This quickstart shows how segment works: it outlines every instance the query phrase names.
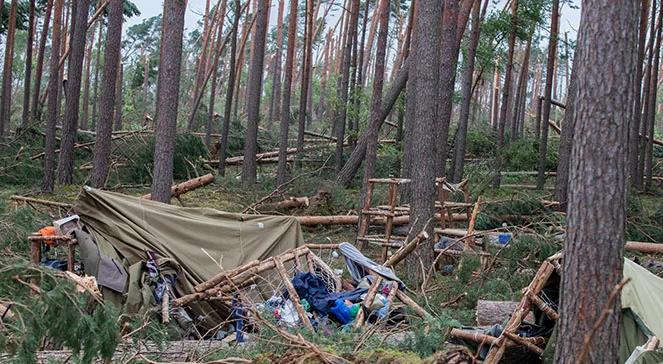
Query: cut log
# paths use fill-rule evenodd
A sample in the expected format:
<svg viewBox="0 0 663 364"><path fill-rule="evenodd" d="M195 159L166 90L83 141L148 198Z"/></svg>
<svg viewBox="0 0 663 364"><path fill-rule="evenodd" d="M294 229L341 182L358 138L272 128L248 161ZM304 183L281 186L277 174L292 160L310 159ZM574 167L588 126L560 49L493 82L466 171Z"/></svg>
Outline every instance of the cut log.
<svg viewBox="0 0 663 364"><path fill-rule="evenodd" d="M389 258L384 264L385 266L390 267L394 267L401 261L405 258L413 251L417 248L420 243L426 240L429 236L426 231L422 231L422 232L409 242L404 245L393 254Z"/></svg>
<svg viewBox="0 0 663 364"><path fill-rule="evenodd" d="M663 254L663 244L658 243L636 242L632 241L628 241L625 246L625 250L632 251L636 251L649 254Z"/></svg>
<svg viewBox="0 0 663 364"><path fill-rule="evenodd" d="M338 139L335 137L326 135L319 133L314 132L305 130L304 133L306 135L321 138L328 140L334 141L334 142Z"/></svg>
<svg viewBox="0 0 663 364"><path fill-rule="evenodd" d="M174 198L203 186L206 186L214 181L214 175L210 173L206 175L183 182L175 185L171 187L171 198ZM141 197L141 199L151 200L151 194L148 194Z"/></svg>
<svg viewBox="0 0 663 364"><path fill-rule="evenodd" d="M464 330L454 328L451 330L450 335L459 339L470 341L474 342L478 344L494 345L498 342L498 338L496 337L480 333L481 332ZM536 346L545 344L545 338L541 337L532 337L530 338L521 338L523 342ZM507 346L513 346L520 345L520 343L516 343L512 341L507 342Z"/></svg>
<svg viewBox="0 0 663 364"><path fill-rule="evenodd" d="M477 300L476 317L477 326L491 326L497 324L503 325L513 313L518 306L518 302L508 301L499 301ZM533 322L533 316L530 312L526 320L532 322Z"/></svg>

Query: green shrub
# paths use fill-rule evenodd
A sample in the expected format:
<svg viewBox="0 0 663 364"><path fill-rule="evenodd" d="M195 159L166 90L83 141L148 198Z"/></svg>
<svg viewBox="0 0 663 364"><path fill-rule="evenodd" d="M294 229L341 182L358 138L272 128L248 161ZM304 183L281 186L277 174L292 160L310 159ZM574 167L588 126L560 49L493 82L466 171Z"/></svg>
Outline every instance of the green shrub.
<svg viewBox="0 0 663 364"><path fill-rule="evenodd" d="M539 144L536 140L530 139L519 139L508 145L504 153L504 159L503 170L508 171L534 171L538 169ZM556 171L558 162L558 142L552 138L548 144L546 159L546 171Z"/></svg>
<svg viewBox="0 0 663 364"><path fill-rule="evenodd" d="M466 154L470 156L489 158L494 156L496 145L496 140L489 126L487 126L483 129L473 128L468 129L467 134Z"/></svg>

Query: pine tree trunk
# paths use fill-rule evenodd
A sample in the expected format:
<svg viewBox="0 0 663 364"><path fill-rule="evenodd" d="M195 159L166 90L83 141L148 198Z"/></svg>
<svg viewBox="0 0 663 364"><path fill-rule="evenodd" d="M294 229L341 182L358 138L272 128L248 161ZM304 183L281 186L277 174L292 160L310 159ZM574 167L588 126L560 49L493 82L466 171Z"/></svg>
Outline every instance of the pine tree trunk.
<svg viewBox="0 0 663 364"><path fill-rule="evenodd" d="M628 126L632 113L629 104L633 99L633 83L636 70L638 24L632 20L637 17L638 5L636 1L617 2L610 0L586 0L583 4L580 22L578 48L581 52L576 56L577 96L570 100L574 105L573 119L576 127L570 165L569 202L567 212L567 232L564 251L561 290L561 307L554 363L616 363L619 351L621 310L619 296L609 305L609 296L622 278L626 196L626 157ZM606 320L593 329L603 310L610 310ZM584 339L591 332L587 356L583 357Z"/></svg>
<svg viewBox="0 0 663 364"><path fill-rule="evenodd" d="M124 73L123 66L120 61L117 77L115 89L115 108L113 116L113 130L118 131L122 129L122 118L123 96L122 92L123 80Z"/></svg>
<svg viewBox="0 0 663 364"><path fill-rule="evenodd" d="M574 103L571 101L575 99L577 92L577 74L575 65L574 65L571 77L567 98L568 101L566 106L563 125L560 137L558 164L555 180L555 198L560 204L560 210L565 211L567 206L568 198L569 172L570 162L575 130L575 120L573 116L574 112ZM574 56L577 58L580 51L579 49Z"/></svg>
<svg viewBox="0 0 663 364"><path fill-rule="evenodd" d="M98 108L99 100L98 96L100 80L101 58L102 37L103 31L103 23L101 20L99 23L99 33L97 43L96 55L95 66L95 76L93 96L92 113L92 122L90 127L96 129L97 120L98 116Z"/></svg>
<svg viewBox="0 0 663 364"><path fill-rule="evenodd" d="M30 120L30 92L32 72L33 54L33 49L35 25L35 0L30 0L29 3L28 30L26 45L25 72L24 70L24 92L23 99L22 122L22 126L26 128Z"/></svg>
<svg viewBox="0 0 663 364"><path fill-rule="evenodd" d="M309 81L312 76L312 61L313 22L314 18L313 5L313 0L307 0L306 5L307 12L305 32L305 40L303 60L303 70L301 82L300 97L298 120L297 146L296 163L297 168L301 168L301 161L303 157L304 137L304 133L306 125L306 121L309 89Z"/></svg>
<svg viewBox="0 0 663 364"><path fill-rule="evenodd" d="M260 100L262 92L262 85L264 61L266 34L268 22L268 11L270 0L259 2L256 11L255 31L253 35L253 55L251 62L247 87L248 96L247 105L247 126L244 150L245 159L243 164L242 179L242 184L246 187L252 187L256 182L256 161L254 157L257 152L257 141L258 127L260 115Z"/></svg>
<svg viewBox="0 0 663 364"><path fill-rule="evenodd" d="M283 33L284 0L278 0L277 28L276 31L276 47L273 67L272 88L272 97L270 105L267 129L272 130L274 122L280 118L281 88L281 71L282 57Z"/></svg>
<svg viewBox="0 0 663 364"><path fill-rule="evenodd" d="M370 122L366 134L367 138L365 164L360 206L364 206L369 179L373 178L375 170L375 163L377 152L378 134L381 123L380 117L381 111L382 92L384 83L386 55L390 6L389 0L380 0L378 9L379 19L379 28L376 51L372 98L370 118Z"/></svg>
<svg viewBox="0 0 663 364"><path fill-rule="evenodd" d="M649 108L645 122L644 128L648 137L645 141L646 145L643 151L644 159L644 169L643 173L644 189L651 190L653 173L653 142L655 137L654 130L656 115L658 81L660 57L661 41L661 36L663 20L663 6L659 6L658 21L657 19L658 26L656 30L656 36L655 45L653 51L654 55L650 85L649 97L650 99Z"/></svg>
<svg viewBox="0 0 663 364"><path fill-rule="evenodd" d="M290 107L292 91L292 85L294 58L296 45L298 0L290 0L288 32L288 41L286 54L285 69L280 120L280 130L279 151L277 171L277 185L281 185L286 182L287 166L287 154L290 118Z"/></svg>
<svg viewBox="0 0 663 364"><path fill-rule="evenodd" d="M538 164L537 189L543 189L546 178L545 174L546 168L549 124L548 121L550 117L552 100L553 74L555 70L558 37L559 17L559 0L553 0L552 6L551 27L550 39L548 47L548 53L546 79L544 91L544 98L542 106L541 121L541 134L539 144L539 159Z"/></svg>
<svg viewBox="0 0 663 364"><path fill-rule="evenodd" d="M406 120L411 131L411 139L417 143L407 143L406 147L411 149L411 184L409 198L411 209L411 236L419 234L426 225L431 235L433 224L428 223L434 216L435 186L435 161L434 146L436 142L434 133L429 132L438 120L437 114L438 106L439 60L440 52L438 46L440 42L440 37L445 35L439 34L438 26L441 15L441 2L436 0L418 0L414 34L415 51L409 81L408 94L413 93L414 97L414 112L408 115L414 118ZM415 254L410 254L406 259L406 273L411 282L420 282L425 272L421 271L422 267L431 267L433 260L432 240L419 245Z"/></svg>
<svg viewBox="0 0 663 364"><path fill-rule="evenodd" d="M70 52L68 68L68 77L66 88L65 110L60 148L58 170L58 182L61 184L71 184L73 181L74 159L74 147L77 137L77 132L79 117L80 96L83 68L83 59L85 54L86 32L89 7L89 0L79 0L75 6L75 14L72 15L72 25L70 46L71 52Z"/></svg>
<svg viewBox="0 0 663 364"><path fill-rule="evenodd" d="M45 133L43 174L41 190L45 193L49 193L53 192L55 181L55 160L56 138L56 126L59 110L58 93L57 91L60 86L58 77L58 73L60 52L60 43L62 20L62 10L64 0L55 0L53 8L52 47L51 47L49 64L50 74L47 88L51 90L48 98L47 113L48 111ZM46 34L41 35L46 37Z"/></svg>
<svg viewBox="0 0 663 364"><path fill-rule="evenodd" d="M219 60L221 57L221 45L223 42L223 24L226 12L227 0L223 0L221 4L220 14L219 19L219 23L215 42L213 42L215 51L212 54L213 59L212 60L210 93L209 104L205 137L205 144L209 150L211 147L211 135L215 118L215 110L214 112L217 86L219 74L218 67L219 69Z"/></svg>
<svg viewBox="0 0 663 364"><path fill-rule="evenodd" d="M31 102L31 106L32 116L35 121L40 118L40 111L39 98L41 86L41 82L43 75L43 69L44 63L46 42L48 38L49 27L53 5L53 0L48 0L44 14L44 18L39 43L39 48L37 58L37 63L35 73L35 81L33 89L33 94Z"/></svg>
<svg viewBox="0 0 663 364"><path fill-rule="evenodd" d="M530 35L527 40L520 72L517 84L514 110L512 115L511 138L514 140L518 139L520 127L520 116L523 112L524 103L523 98L525 96L529 74L529 68L532 38ZM530 33L533 33L533 28Z"/></svg>
<svg viewBox="0 0 663 364"><path fill-rule="evenodd" d="M123 16L123 0L110 0L108 7L108 24L105 45L103 80L103 87L101 91L99 111L99 120L96 124L96 141L94 150L93 167L91 178L91 182L94 187L99 188L104 186L108 175L111 149L111 139L113 124L113 119L116 101L116 87L117 75L119 66ZM157 147L159 144L159 140L157 140ZM164 24L167 22L164 18ZM170 105L166 103L161 105ZM170 189L170 180L168 187Z"/></svg>
<svg viewBox="0 0 663 364"><path fill-rule="evenodd" d="M4 52L3 75L2 88L0 96L0 137L8 133L10 129L11 115L11 107L12 103L11 99L12 93L12 70L14 54L14 48L16 28L16 24L18 0L12 0L9 11L8 25L6 41Z"/></svg>
<svg viewBox="0 0 663 364"><path fill-rule="evenodd" d="M480 1L477 0L473 6L470 42L468 49L463 72L461 88L461 105L459 115L459 124L457 137L457 141L454 145L454 159L451 180L457 182L462 179L464 168L464 160L466 148L466 141L472 94L472 84L474 72L476 51L478 46L480 31Z"/></svg>
<svg viewBox="0 0 663 364"><path fill-rule="evenodd" d="M83 88L83 101L81 118L80 123L80 128L84 130L88 130L89 120L89 110L91 75L92 51L96 32L96 28L92 26L92 32L88 33L88 38L86 42L86 50L84 64L84 70L85 78Z"/></svg>
<svg viewBox="0 0 663 364"><path fill-rule="evenodd" d="M357 32L358 16L356 13L351 13L349 21L349 33L345 40L342 53L340 82L337 90L338 104L336 113L337 117L335 121L336 131L335 168L339 172L343 166L343 148L345 136L349 88L352 42L354 37L350 33Z"/></svg>
<svg viewBox="0 0 663 364"><path fill-rule="evenodd" d="M202 44L200 52L196 58L194 86L191 92L190 101L191 109L194 109L193 105L196 103L196 99L201 91L203 81L206 68L207 68L206 62L207 58L207 51L210 40L210 34L211 30L210 21L210 0L206 0L205 12L203 18L203 23ZM190 120L187 126L187 130L192 131L194 126L193 123L196 119L195 115L193 115ZM196 113L196 110L192 111Z"/></svg>
<svg viewBox="0 0 663 364"><path fill-rule="evenodd" d="M143 69L143 112L144 120L147 120L148 110L148 100L149 78L149 68L150 64L149 55L143 46L143 64L144 62Z"/></svg>
<svg viewBox="0 0 663 364"><path fill-rule="evenodd" d="M165 0L164 5L160 55L158 76L157 103L159 110L156 116L155 144L153 178L151 192L152 200L169 203L171 196L171 186L173 179L173 161L175 145L178 110L184 20L186 8L186 2L179 0Z"/></svg>
<svg viewBox="0 0 663 364"><path fill-rule="evenodd" d="M646 147L646 141L645 137L647 133L647 121L649 106L651 99L649 95L651 91L651 82L652 72L653 54L652 50L654 46L654 42L656 35L656 30L661 24L656 25L655 2L653 2L650 26L650 32L647 46L648 54L648 58L644 73L645 78L643 84L638 86L643 88L643 96L642 94L643 105L642 109L638 109L639 117L637 120L639 125L636 134L638 138L637 154L638 154L636 169L636 173L634 181L634 185L642 190L644 181L644 160L645 158L644 151Z"/></svg>
<svg viewBox="0 0 663 364"><path fill-rule="evenodd" d="M218 171L219 175L224 176L225 174L225 162L228 138L229 134L231 113L232 113L233 97L235 87L236 75L236 67L237 43L239 23L242 14L240 0L235 0L235 15L232 32L230 40L231 44L229 59L230 59L229 66L230 73L228 79L227 89L224 108L223 125L221 138L219 144L219 164Z"/></svg>

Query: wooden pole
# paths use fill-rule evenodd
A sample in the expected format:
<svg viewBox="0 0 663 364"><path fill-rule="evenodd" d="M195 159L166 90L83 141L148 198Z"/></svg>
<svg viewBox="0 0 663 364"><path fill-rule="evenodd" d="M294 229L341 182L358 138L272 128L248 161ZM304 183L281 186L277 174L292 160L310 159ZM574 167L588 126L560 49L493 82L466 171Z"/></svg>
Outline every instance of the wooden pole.
<svg viewBox="0 0 663 364"><path fill-rule="evenodd" d="M214 181L214 175L210 173L206 175L189 180L175 185L171 187L171 198L175 198L181 195L196 189L200 187L206 186ZM147 194L143 196L142 195L141 199L151 200L151 194Z"/></svg>
<svg viewBox="0 0 663 364"><path fill-rule="evenodd" d="M288 292L291 300L303 323L306 328L313 331L313 327L304 309L300 303L300 298L292 284L291 279L288 275L283 263L280 259L276 258L275 260L276 269L280 276L286 289Z"/></svg>

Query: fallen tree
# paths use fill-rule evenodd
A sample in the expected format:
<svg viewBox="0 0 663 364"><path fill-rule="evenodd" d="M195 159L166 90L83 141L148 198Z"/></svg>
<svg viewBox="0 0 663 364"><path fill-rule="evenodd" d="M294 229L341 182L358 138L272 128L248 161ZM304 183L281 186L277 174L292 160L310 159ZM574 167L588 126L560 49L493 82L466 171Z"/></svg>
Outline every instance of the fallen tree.
<svg viewBox="0 0 663 364"><path fill-rule="evenodd" d="M211 183L214 181L214 175L210 173L206 175L189 180L172 186L171 189L171 198L175 198L181 196L181 195ZM151 194L147 194L143 196L142 195L141 199L151 200Z"/></svg>
<svg viewBox="0 0 663 364"><path fill-rule="evenodd" d="M295 216L301 225L307 226L318 225L356 225L359 221L359 215L330 215L328 216ZM410 215L403 215L394 217L393 222L394 225L404 225L409 224L410 219ZM452 214L453 221L465 221L469 218L466 213L462 213L458 214ZM376 217L370 221L376 224L386 224L386 219L383 217ZM436 214L436 218L440 220L440 214Z"/></svg>

